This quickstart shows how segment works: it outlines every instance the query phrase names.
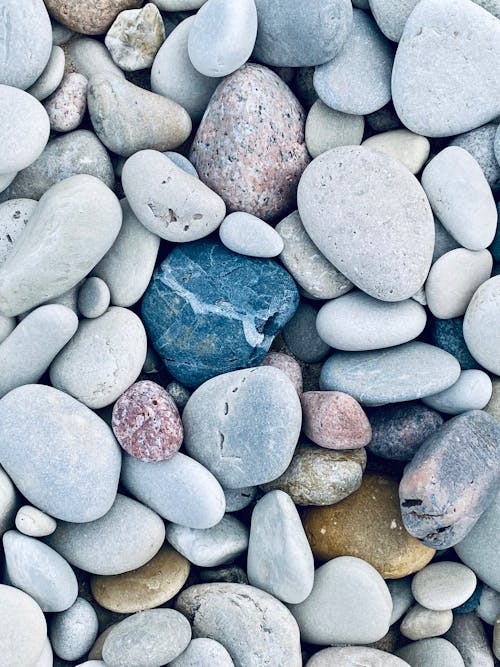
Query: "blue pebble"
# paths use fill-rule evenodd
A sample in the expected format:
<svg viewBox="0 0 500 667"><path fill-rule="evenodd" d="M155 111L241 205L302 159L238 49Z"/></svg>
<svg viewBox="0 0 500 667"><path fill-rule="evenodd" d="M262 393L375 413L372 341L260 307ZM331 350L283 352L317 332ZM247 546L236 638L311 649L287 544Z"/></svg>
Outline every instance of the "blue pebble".
<svg viewBox="0 0 500 667"><path fill-rule="evenodd" d="M452 318L444 320L430 317L428 327L430 342L444 350L455 356L463 370L476 369L482 368L475 360L470 353L465 342L463 334L463 317Z"/></svg>
<svg viewBox="0 0 500 667"><path fill-rule="evenodd" d="M469 613L475 611L479 604L479 600L481 596L483 585L479 581L474 591L468 600L467 600L460 606L453 609L453 613L464 614Z"/></svg>
<svg viewBox="0 0 500 667"><path fill-rule="evenodd" d="M150 339L171 375L186 386L196 387L214 376L247 367L259 366L268 351L274 337L295 313L299 302L299 293L291 276L276 261L248 257L231 252L219 242L204 240L176 246L155 272L142 301L142 317Z"/></svg>

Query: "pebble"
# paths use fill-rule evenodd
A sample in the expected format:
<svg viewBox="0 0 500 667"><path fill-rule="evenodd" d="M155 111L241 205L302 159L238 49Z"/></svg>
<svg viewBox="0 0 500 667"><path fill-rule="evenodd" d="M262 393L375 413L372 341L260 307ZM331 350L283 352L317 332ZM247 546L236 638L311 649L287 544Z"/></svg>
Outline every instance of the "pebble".
<svg viewBox="0 0 500 667"><path fill-rule="evenodd" d="M142 317L150 339L170 374L177 380L189 387L196 386L213 377L242 367L258 365L266 355L274 337L292 316L297 308L299 297L295 284L289 274L273 260L245 257L231 252L218 242L202 240L175 248L157 269L142 301ZM194 328L197 332L196 337L191 336ZM202 345L198 344L208 336Z"/></svg>
<svg viewBox="0 0 500 667"><path fill-rule="evenodd" d="M107 575L115 575L135 569L147 563L158 552L164 541L165 531L163 522L157 514L140 503L119 493L108 513L96 520L84 523L73 523L59 521L55 532L46 538L47 542L71 564L92 574Z"/></svg>
<svg viewBox="0 0 500 667"><path fill-rule="evenodd" d="M225 515L219 523L209 529L196 529L174 524L167 525L166 532L167 540L175 549L192 563L200 567L213 567L233 561L248 548L248 529L241 521L230 515Z"/></svg>
<svg viewBox="0 0 500 667"><path fill-rule="evenodd" d="M264 665L287 665L287 667L300 667L302 663L299 630L291 613L283 604L267 593L257 588L243 584L225 583L210 583L192 586L181 593L177 599L176 608L191 621L194 637L210 635L210 638L220 642L228 651L235 664L241 667L260 667Z"/></svg>
<svg viewBox="0 0 500 667"><path fill-rule="evenodd" d="M78 175L55 184L44 194L29 220L29 224L17 243L14 250L0 268L0 314L11 316L17 315L47 300L61 295L81 280L105 254L117 236L121 223L121 209L114 193L98 179L88 175ZM72 258L70 267L64 260L68 255Z"/></svg>
<svg viewBox="0 0 500 667"><path fill-rule="evenodd" d="M50 58L52 45L52 32L50 20L43 0L30 0L20 3L16 0L5 0L2 4L2 68L0 76L0 83L20 89L25 90L35 83L44 70ZM23 133L16 137L16 141L22 141ZM1 146L5 149L4 141Z"/></svg>
<svg viewBox="0 0 500 667"><path fill-rule="evenodd" d="M481 620L490 625L494 625L496 617L500 614L500 593L486 585L483 585L478 604L476 610L477 614Z"/></svg>
<svg viewBox="0 0 500 667"><path fill-rule="evenodd" d="M284 244L284 248L280 255L280 260L299 285L313 297L319 299L334 299L349 291L352 287L352 283L329 262L314 244L304 228L298 211L294 211L280 222L276 227L276 231L280 234Z"/></svg>
<svg viewBox="0 0 500 667"><path fill-rule="evenodd" d="M97 276L105 282L110 292L111 303L116 306L129 307L136 303L144 293L150 281L153 272L160 243L159 237L148 230L138 220L126 199L121 199L120 204L122 209L123 219L122 226L118 235L110 249L93 270L93 274Z"/></svg>
<svg viewBox="0 0 500 667"><path fill-rule="evenodd" d="M317 653L306 663L306 667L330 667L336 664L345 667L357 667L362 664L365 667L409 667L408 663L397 657L386 652L373 648L348 646L350 647L332 647L322 650Z"/></svg>
<svg viewBox="0 0 500 667"><path fill-rule="evenodd" d="M171 667L210 667L216 665L219 667L234 667L234 664L229 653L220 643L208 638L195 638L190 643L185 651L171 663Z"/></svg>
<svg viewBox="0 0 500 667"><path fill-rule="evenodd" d="M58 612L67 609L75 602L78 592L78 584L74 573L70 566L58 553L42 542L34 538L23 535L16 531L12 530L6 532L3 537L3 546L5 558L5 579L32 597L44 612Z"/></svg>
<svg viewBox="0 0 500 667"><path fill-rule="evenodd" d="M199 571L200 581L204 583L219 583L223 582L228 583L248 584L248 579L245 571L240 567L236 565L228 565L210 569L204 568Z"/></svg>
<svg viewBox="0 0 500 667"><path fill-rule="evenodd" d="M111 631L104 642L103 651L103 658L107 667L122 667L126 665L138 667L155 667L168 663L180 655L187 647L191 639L191 629L188 621L183 615L172 609L151 609L130 616L117 624Z"/></svg>
<svg viewBox="0 0 500 667"><path fill-rule="evenodd" d="M167 461L158 462L154 466L127 455L123 456L122 475L121 482L128 491L142 502L156 511L161 516L171 522L192 528L207 529L218 524L224 515L225 505L224 492L218 481L208 470L195 460L180 452Z"/></svg>
<svg viewBox="0 0 500 667"><path fill-rule="evenodd" d="M0 398L15 388L24 385L38 382L56 356L71 339L77 330L79 320L72 310L62 305L51 304L37 308L27 315L17 326L14 330L0 345Z"/></svg>
<svg viewBox="0 0 500 667"><path fill-rule="evenodd" d="M298 208L305 230L324 255L361 289L371 296L384 301L400 301L411 297L423 283L430 267L434 243L434 229L432 213L424 192L417 181L400 162L388 156L364 147L341 147L327 152L314 160L301 177L298 189ZM326 188L322 185L331 180L336 183L336 188ZM384 201L383 210L378 205L379 201Z"/></svg>
<svg viewBox="0 0 500 667"><path fill-rule="evenodd" d="M39 101L31 95L17 88L0 84L0 139L2 146L2 153L0 159L0 174L9 174L26 168L38 158L47 144L50 130L49 119L45 110Z"/></svg>
<svg viewBox="0 0 500 667"><path fill-rule="evenodd" d="M166 151L164 154L178 167L195 178L199 178L198 174L196 170L189 160L185 156L180 153L175 152L171 151Z"/></svg>
<svg viewBox="0 0 500 667"><path fill-rule="evenodd" d="M297 185L302 171L309 161L304 136L305 114L300 104L288 87L274 72L258 64L246 64L221 82L209 103L194 139L189 157L204 182L224 199L229 212L243 211L268 221L274 220L289 212L294 205ZM276 135L282 137L276 143Z"/></svg>
<svg viewBox="0 0 500 667"><path fill-rule="evenodd" d="M388 0L369 0L369 7L379 28L386 37L395 42L399 42L403 33L404 28L410 14L419 0L403 0L397 3L393 3Z"/></svg>
<svg viewBox="0 0 500 667"><path fill-rule="evenodd" d="M492 382L489 376L484 372L480 370L471 369L462 371L459 378L454 385L443 391L437 394L425 397L421 400L430 407L440 411L442 413L456 415L471 410L482 410L488 403L492 394Z"/></svg>
<svg viewBox="0 0 500 667"><path fill-rule="evenodd" d="M49 535L54 532L57 526L55 519L35 507L28 505L23 505L17 512L15 519L15 525L18 530L25 535L32 537L43 537Z"/></svg>
<svg viewBox="0 0 500 667"><path fill-rule="evenodd" d="M51 186L60 181L79 174L86 174L98 178L110 188L114 186L114 174L110 158L105 148L93 133L87 130L77 130L68 134L56 137L49 141L39 158L31 165L19 173L7 190L0 195L0 199L30 198L34 200L39 200Z"/></svg>
<svg viewBox="0 0 500 667"><path fill-rule="evenodd" d="M410 608L415 603L411 589L411 577L407 577L400 579L391 579L386 582L390 592L393 604L393 608L390 623L391 626L399 620Z"/></svg>
<svg viewBox="0 0 500 667"><path fill-rule="evenodd" d="M435 242L432 263L435 263L441 256L450 251L461 247L459 243L454 239L436 217L434 217L435 235Z"/></svg>
<svg viewBox="0 0 500 667"><path fill-rule="evenodd" d="M440 549L453 546L463 539L495 497L498 472L490 463L496 459L500 442L500 423L493 417L482 411L474 410L462 414L449 420L423 443L410 463L406 466L400 485L401 510L406 529L425 544ZM440 489L438 494L433 488Z"/></svg>
<svg viewBox="0 0 500 667"><path fill-rule="evenodd" d="M44 648L47 634L47 624L43 613L39 606L30 596L18 589L7 585L0 584L0 621L2 629L0 644L2 659L8 667L26 667L26 665L35 665Z"/></svg>
<svg viewBox="0 0 500 667"><path fill-rule="evenodd" d="M500 593L500 573L498 567L498 556L500 545L498 526L500 514L500 495L499 493L481 516L476 524L460 542L455 545L455 550L462 562L473 570L484 583Z"/></svg>
<svg viewBox="0 0 500 667"><path fill-rule="evenodd" d="M279 477L289 465L300 434L302 412L296 390L291 381L280 370L267 366L218 375L206 382L192 394L183 412L184 444L187 452L210 470L225 487L234 488L263 484Z"/></svg>
<svg viewBox="0 0 500 667"><path fill-rule="evenodd" d="M338 556L355 556L369 563L385 578L400 578L422 569L433 557L435 551L423 545L406 531L403 524L399 506L398 483L387 477L370 473L365 475L359 489L354 493L340 502L330 506L306 509L302 515L303 524L315 558L321 561L329 560Z"/></svg>
<svg viewBox="0 0 500 667"><path fill-rule="evenodd" d="M235 212L227 216L223 221L219 229L220 239L226 247L234 252L247 256L268 258L275 257L283 251L284 246L282 238L276 230L262 220L250 214L243 212Z"/></svg>
<svg viewBox="0 0 500 667"><path fill-rule="evenodd" d="M196 17L190 16L180 22L167 38L157 53L151 69L151 90L176 102L187 110L194 123L200 122L214 91L221 79L204 76L192 65L188 52L188 41L190 32Z"/></svg>
<svg viewBox="0 0 500 667"><path fill-rule="evenodd" d="M107 71L123 78L125 73L115 64L104 44L96 39L79 36L69 40L66 48L67 58L67 68L69 63L73 69L84 76L89 79L93 76L101 73Z"/></svg>
<svg viewBox="0 0 500 667"><path fill-rule="evenodd" d="M18 172L14 171L15 172L10 172L5 174L1 174L0 177L0 193L5 191L9 186L15 178Z"/></svg>
<svg viewBox="0 0 500 667"><path fill-rule="evenodd" d="M347 394L334 391L309 391L302 394L301 399L303 418L302 428L305 435L314 443L329 449L354 449L366 446L371 440L371 426L365 413L357 401Z"/></svg>
<svg viewBox="0 0 500 667"><path fill-rule="evenodd" d="M172 599L182 588L190 573L190 562L168 545L161 548L155 556L144 565L134 570L116 575L101 576L95 575L91 577L91 588L93 596L100 606L117 613L133 613L160 606Z"/></svg>
<svg viewBox="0 0 500 667"><path fill-rule="evenodd" d="M25 385L12 391L0 401L0 419L2 426L0 437L0 463L24 497L39 509L58 519L74 522L93 521L107 512L114 501L120 469L120 451L109 427L93 412L70 396L51 387L40 385Z"/></svg>
<svg viewBox="0 0 500 667"><path fill-rule="evenodd" d="M471 250L482 250L491 244L495 235L497 220L497 211L491 190L479 165L467 151L457 146L451 146L446 148L429 162L422 175L422 184L433 210L446 229L462 245Z"/></svg>
<svg viewBox="0 0 500 667"><path fill-rule="evenodd" d="M378 29L376 23L362 10L354 9L352 29L342 50L330 61L315 68L314 77L314 88L323 102L331 108L348 114L363 115L377 111L391 100L391 74L394 57L390 43Z"/></svg>
<svg viewBox="0 0 500 667"><path fill-rule="evenodd" d="M499 330L498 325L500 318L500 276L495 276L482 284L474 294L467 308L463 323L463 333L466 344L473 358L487 370L497 375L500 374L500 361L498 355ZM487 337L484 332L488 332Z"/></svg>
<svg viewBox="0 0 500 667"><path fill-rule="evenodd" d="M418 174L428 159L430 151L430 144L427 138L413 133L406 129L396 129L389 131L374 135L363 141L362 145L367 147L373 150L377 150L398 160L407 167L412 174Z"/></svg>
<svg viewBox="0 0 500 667"><path fill-rule="evenodd" d="M107 32L105 39L105 44L116 64L124 71L134 71L151 67L154 61L155 56L165 40L165 30L162 17L156 5L148 2L142 9L131 9L120 12Z"/></svg>
<svg viewBox="0 0 500 667"><path fill-rule="evenodd" d="M68 609L55 615L52 619L50 625L50 640L54 651L58 657L64 660L75 661L86 655L94 643L98 632L98 619L95 611L91 604L85 599L78 597L72 606Z"/></svg>
<svg viewBox="0 0 500 667"><path fill-rule="evenodd" d="M253 52L257 33L257 12L254 0L241 0L236 4L229 0L208 0L197 13L190 30L188 41L188 49L189 57L194 67L202 74L209 77L221 77L229 75L247 62Z"/></svg>
<svg viewBox="0 0 500 667"><path fill-rule="evenodd" d="M478 128L457 136L451 141L450 146L458 146L469 152L478 163L482 169L485 177L491 188L497 192L500 188L500 163L496 160L495 153L495 138L499 124L493 123L489 123Z"/></svg>
<svg viewBox="0 0 500 667"><path fill-rule="evenodd" d="M0 467L0 537L9 529L13 527L18 505L18 501L16 489L12 482L1 466Z"/></svg>
<svg viewBox="0 0 500 667"><path fill-rule="evenodd" d="M266 591L283 602L296 604L306 599L311 592L314 580L314 563L313 556L293 500L281 490L272 490L257 502L252 514L248 551L247 570L250 583L256 587Z"/></svg>
<svg viewBox="0 0 500 667"><path fill-rule="evenodd" d="M334 643L367 644L379 640L387 633L392 609L392 600L386 584L378 572L367 562L351 555L330 560L316 570L312 592L303 603L289 606L300 628L302 640L314 644L326 645Z"/></svg>
<svg viewBox="0 0 500 667"><path fill-rule="evenodd" d="M489 641L485 633L484 627L477 615L473 613L455 615L453 623L449 631L446 633L445 638L455 646L461 655L466 666L489 667L494 667L494 658L491 650Z"/></svg>
<svg viewBox="0 0 500 667"><path fill-rule="evenodd" d="M57 88L61 82L64 74L65 62L65 55L63 49L57 45L53 45L51 52L50 57L44 70L27 92L40 101L44 100L52 94Z"/></svg>
<svg viewBox="0 0 500 667"><path fill-rule="evenodd" d="M78 292L78 309L83 317L92 319L99 317L105 313L109 306L110 302L110 291L106 283L100 277L92 277L85 280Z"/></svg>
<svg viewBox="0 0 500 667"><path fill-rule="evenodd" d="M453 613L450 609L439 611L430 610L416 603L406 614L400 626L401 634L405 637L412 640L419 640L442 635L446 633L451 627L453 620Z"/></svg>
<svg viewBox="0 0 500 667"><path fill-rule="evenodd" d="M436 411L418 403L400 403L372 408L367 412L372 430L372 438L368 446L371 452L385 459L405 461L410 461L423 442L443 425L443 418Z"/></svg>
<svg viewBox="0 0 500 667"><path fill-rule="evenodd" d="M457 381L460 373L459 363L453 356L437 347L419 341L415 341L387 349L364 352L339 352L330 357L322 367L320 379L320 389L341 391L350 395L364 405L376 405L407 401L431 395L448 388Z"/></svg>
<svg viewBox="0 0 500 667"><path fill-rule="evenodd" d="M484 410L493 416L500 420L500 378L492 377L492 394L490 399Z"/></svg>
<svg viewBox="0 0 500 667"><path fill-rule="evenodd" d="M465 342L463 334L463 319L462 317L445 320L436 319L431 316L428 321L428 329L430 340L433 344L450 353L458 360L463 370L474 369L478 369L479 365L471 355Z"/></svg>
<svg viewBox="0 0 500 667"><path fill-rule="evenodd" d="M434 0L426 0L414 10L406 23L395 59L392 80L392 90L394 105L401 120L410 130L428 137L437 137L455 135L468 131L490 121L498 115L500 109L498 102L499 84L493 74L500 61L500 51L486 47L490 43L497 43L500 36L500 25L494 17L468 0L438 2ZM456 87L457 76L461 85Z"/></svg>
<svg viewBox="0 0 500 667"><path fill-rule="evenodd" d="M423 331L427 318L425 308L412 299L396 302L383 302L357 290L326 303L319 311L316 322L317 331L322 339L330 346L340 350L351 351L359 351L376 350L402 344L414 339Z"/></svg>
<svg viewBox="0 0 500 667"><path fill-rule="evenodd" d="M59 86L44 102L44 107L50 120L50 126L53 131L64 132L75 130L82 122L86 109L86 101L88 80L81 74L75 72L66 74L62 80Z"/></svg>
<svg viewBox="0 0 500 667"><path fill-rule="evenodd" d="M189 390L178 382L174 381L168 384L166 388L168 393L170 394L174 401L179 411L182 411L187 403L191 394ZM148 351L149 354L149 348Z"/></svg>
<svg viewBox="0 0 500 667"><path fill-rule="evenodd" d="M257 12L259 27L254 54L257 60L270 65L292 67L302 67L316 65L329 61L337 56L348 38L352 24L352 8L349 0L326 0L319 8L310 0L303 2L296 0L278 0L271 5L265 0L256 0Z"/></svg>
<svg viewBox="0 0 500 667"><path fill-rule="evenodd" d="M119 443L126 452L140 460L148 462L167 460L174 456L182 444L183 436L183 426L176 405L170 395L159 385L150 381L142 381L134 384L121 395L113 407L112 428Z"/></svg>
<svg viewBox="0 0 500 667"><path fill-rule="evenodd" d="M436 667L436 665L446 665L446 667L465 667L465 664L458 650L447 640L440 638L431 638L413 642L402 648L397 651L396 655L406 661L413 667Z"/></svg>
<svg viewBox="0 0 500 667"><path fill-rule="evenodd" d="M315 363L323 360L330 351L330 346L322 340L318 334L316 326L318 311L309 303L301 301L294 315L283 329L282 334L287 347L293 355L302 361L308 363Z"/></svg>
<svg viewBox="0 0 500 667"><path fill-rule="evenodd" d="M167 157L158 151L146 150L134 154L125 162L122 173L122 183L124 191L131 208L141 223L151 232L171 242L184 242L197 240L208 235L218 228L225 216L226 210L224 202L221 197L199 180L178 167Z"/></svg>
<svg viewBox="0 0 500 667"><path fill-rule="evenodd" d="M96 2L92 0L46 0L47 8L52 16L63 25L76 32L90 35L105 33L115 18L121 11L139 6L141 4L140 0L100 0Z"/></svg>
<svg viewBox="0 0 500 667"><path fill-rule="evenodd" d="M366 462L366 454L364 449L338 451L325 449L301 443L296 449L290 465L280 477L262 486L263 490L279 489L287 493L296 504L320 506L333 505L348 496L359 488Z"/></svg>
<svg viewBox="0 0 500 667"><path fill-rule="evenodd" d="M255 501L257 494L257 487L244 487L240 489L224 489L224 491L226 502L226 512L236 512L246 508Z"/></svg>
<svg viewBox="0 0 500 667"><path fill-rule="evenodd" d="M263 366L270 366L281 370L293 383L299 396L302 394L303 386L302 372L300 364L290 355L280 352L271 352L267 354L262 363Z"/></svg>
<svg viewBox="0 0 500 667"><path fill-rule="evenodd" d="M343 146L361 144L364 132L364 116L347 114L328 107L322 100L317 99L311 107L307 116L305 128L305 139L308 151L313 158L331 149Z"/></svg>
<svg viewBox="0 0 500 667"><path fill-rule="evenodd" d="M51 645L48 636L45 641L44 646L40 655L37 661L33 667L52 667L54 663L53 657L53 653Z"/></svg>

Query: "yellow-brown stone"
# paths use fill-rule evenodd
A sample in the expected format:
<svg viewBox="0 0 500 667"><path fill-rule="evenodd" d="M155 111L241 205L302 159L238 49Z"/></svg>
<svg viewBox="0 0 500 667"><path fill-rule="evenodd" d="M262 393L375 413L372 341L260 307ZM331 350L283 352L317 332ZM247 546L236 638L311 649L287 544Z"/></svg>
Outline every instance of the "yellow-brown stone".
<svg viewBox="0 0 500 667"><path fill-rule="evenodd" d="M406 531L403 524L399 506L398 483L382 475L366 474L359 489L347 498L333 505L305 509L302 514L304 528L314 555L319 561L326 561L336 557L349 555L362 558L376 568L384 578L400 578L420 570L432 559L435 551L424 545Z"/></svg>
<svg viewBox="0 0 500 667"><path fill-rule="evenodd" d="M91 590L98 603L103 607L109 610L120 613L132 613L160 606L175 596L180 590L189 576L190 568L190 562L171 547L165 546L147 563L139 568L122 574L109 576L91 576Z"/></svg>

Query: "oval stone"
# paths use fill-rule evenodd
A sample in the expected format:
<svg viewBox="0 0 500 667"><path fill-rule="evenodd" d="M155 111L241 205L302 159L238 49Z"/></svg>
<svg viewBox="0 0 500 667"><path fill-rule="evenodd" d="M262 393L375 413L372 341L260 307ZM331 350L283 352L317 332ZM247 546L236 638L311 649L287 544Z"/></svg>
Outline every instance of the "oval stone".
<svg viewBox="0 0 500 667"><path fill-rule="evenodd" d="M293 316L283 329L282 336L288 350L297 360L307 363L316 363L324 360L327 355L332 352L330 346L322 340L317 332L316 323L318 311L316 308L304 299L299 304L298 308ZM312 382L312 386L317 387L317 375Z"/></svg>
<svg viewBox="0 0 500 667"><path fill-rule="evenodd" d="M394 655L374 648L364 647L332 647L322 650L317 653L306 663L306 667L331 667L336 664L343 667L359 667L361 664L364 667L409 667L409 663L406 662Z"/></svg>
<svg viewBox="0 0 500 667"><path fill-rule="evenodd" d="M406 129L397 129L371 136L363 142L363 145L375 150L382 152L402 162L413 174L417 174L423 167L429 156L430 148L430 144L427 138L413 133Z"/></svg>
<svg viewBox="0 0 500 667"><path fill-rule="evenodd" d="M492 394L492 382L489 376L484 371L473 369L462 371L457 381L449 388L437 394L425 397L421 400L427 405L443 413L455 415L471 410L481 410L487 406Z"/></svg>
<svg viewBox="0 0 500 667"><path fill-rule="evenodd" d="M78 309L82 317L91 319L99 317L105 313L110 304L110 292L108 287L104 281L98 277L88 277L78 291Z"/></svg>
<svg viewBox="0 0 500 667"><path fill-rule="evenodd" d="M17 512L15 519L15 525L18 530L25 535L33 537L42 537L51 534L55 529L57 525L56 520L33 506L23 505Z"/></svg>
<svg viewBox="0 0 500 667"><path fill-rule="evenodd" d="M44 100L55 91L61 82L64 74L65 64L65 55L63 49L57 45L52 46L50 57L44 70L27 92L40 101Z"/></svg>
<svg viewBox="0 0 500 667"><path fill-rule="evenodd" d="M477 582L476 576L471 569L460 563L449 561L440 561L429 565L416 574L412 581L412 592L418 603L428 609L437 611L454 609L464 603L474 592Z"/></svg>
<svg viewBox="0 0 500 667"><path fill-rule="evenodd" d="M220 238L223 244L232 251L245 255L256 257L274 257L280 254L283 250L284 244L278 232L265 222L250 214L242 212L235 212L227 216L223 221L219 229Z"/></svg>
<svg viewBox="0 0 500 667"><path fill-rule="evenodd" d="M482 284L474 294L467 308L463 323L463 334L467 347L475 360L482 366L496 375L500 375L500 359L498 353L498 347L500 343L500 276L495 276Z"/></svg>
<svg viewBox="0 0 500 667"><path fill-rule="evenodd" d="M76 32L86 34L103 34L109 28L115 18L121 11L137 7L142 4L140 0L96 0L62 0L46 0L47 7L53 17L65 26Z"/></svg>
<svg viewBox="0 0 500 667"><path fill-rule="evenodd" d="M449 630L453 622L453 612L449 609L437 611L428 609L416 603L406 614L400 626L401 634L405 637L412 640L419 640L442 635Z"/></svg>
<svg viewBox="0 0 500 667"><path fill-rule="evenodd" d="M471 154L481 167L488 182L493 191L498 192L500 185L500 162L497 161L495 154L495 138L498 128L498 123L492 122L458 136L454 138L450 145L454 145L462 147Z"/></svg>
<svg viewBox="0 0 500 667"><path fill-rule="evenodd" d="M314 158L330 149L341 146L361 144L364 131L364 117L360 115L346 114L328 107L322 100L317 99L311 107L307 116L305 128L305 138L309 153Z"/></svg>
<svg viewBox="0 0 500 667"><path fill-rule="evenodd" d="M47 624L43 613L38 604L28 595L14 587L0 584L0 619L2 630L0 642L0 649L3 661L11 667L26 667L26 665L35 665L43 650L47 634Z"/></svg>
<svg viewBox="0 0 500 667"><path fill-rule="evenodd" d="M234 667L234 664L227 650L220 643L208 638L203 638L199 637L192 640L187 648L180 656L170 663L170 667L202 667L212 665L219 667Z"/></svg>
<svg viewBox="0 0 500 667"><path fill-rule="evenodd" d="M66 132L74 130L81 124L87 107L87 94L88 80L83 75L76 72L72 72L65 75L59 86L43 103L43 105L49 117L51 130L59 132Z"/></svg>
<svg viewBox="0 0 500 667"><path fill-rule="evenodd" d="M50 640L56 655L64 660L77 660L88 653L96 638L98 630L98 620L96 612L91 604L79 596L70 608L56 615L51 619L50 630Z"/></svg>
<svg viewBox="0 0 500 667"><path fill-rule="evenodd" d="M306 231L323 254L348 278L369 295L384 301L401 301L410 297L422 286L430 267L434 243L434 226L432 213L424 192L417 180L399 161L364 147L341 147L326 152L314 160L301 177L297 195L299 212ZM325 187L330 182L335 182L335 188ZM383 210L376 204L384 200Z"/></svg>
<svg viewBox="0 0 500 667"><path fill-rule="evenodd" d="M464 661L459 651L448 641L442 638L431 638L412 642L397 651L397 656L407 661L409 665L421 667L434 667L438 664L448 667L465 667Z"/></svg>

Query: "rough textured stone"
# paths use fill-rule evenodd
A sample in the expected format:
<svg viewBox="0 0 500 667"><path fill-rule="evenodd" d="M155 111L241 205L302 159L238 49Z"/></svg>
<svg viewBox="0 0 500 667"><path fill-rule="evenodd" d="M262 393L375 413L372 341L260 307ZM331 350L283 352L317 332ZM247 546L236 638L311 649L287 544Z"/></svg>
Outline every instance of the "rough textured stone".
<svg viewBox="0 0 500 667"><path fill-rule="evenodd" d="M0 583L0 618L2 629L0 644L0 649L3 661L11 667L24 667L35 664L43 651L47 633L47 627L44 615L38 604L28 595L17 589Z"/></svg>
<svg viewBox="0 0 500 667"><path fill-rule="evenodd" d="M98 620L95 610L87 600L79 597L70 608L54 616L50 624L50 640L55 653L60 658L71 661L81 658L88 653L96 638L98 630Z"/></svg>
<svg viewBox="0 0 500 667"><path fill-rule="evenodd" d="M224 199L229 211L245 211L265 220L273 220L286 213L294 206L297 184L301 174L309 159L304 138L304 113L302 107L283 81L269 69L255 64L247 64L226 78L218 87L211 99L193 142L190 157L202 180Z"/></svg>
<svg viewBox="0 0 500 667"><path fill-rule="evenodd" d="M500 374L500 361L498 355L498 350L500 331L498 324L500 320L500 276L496 276L486 281L477 289L468 306L463 323L463 333L466 344L474 359L486 369L497 375Z"/></svg>
<svg viewBox="0 0 500 667"><path fill-rule="evenodd" d="M120 12L106 34L105 43L115 63L124 71L133 71L151 67L157 52L165 40L165 30L161 14L155 4L149 2L141 9L133 9Z"/></svg>
<svg viewBox="0 0 500 667"><path fill-rule="evenodd" d="M453 140L450 145L458 146L468 151L481 167L487 181L494 192L498 192L500 188L500 163L496 160L495 153L495 138L498 128L498 124L494 123L489 123L478 128L457 136Z"/></svg>
<svg viewBox="0 0 500 667"><path fill-rule="evenodd" d="M303 517L304 527L315 557L322 561L341 556L352 555L367 561L385 578L400 578L418 571L432 559L435 551L423 545L406 531L403 525L399 507L398 484L385 476L366 474L360 488L347 498L331 506L304 510Z"/></svg>
<svg viewBox="0 0 500 667"><path fill-rule="evenodd" d="M17 512L15 519L15 526L23 534L33 537L42 537L51 534L55 529L57 525L55 519L46 514L35 507L27 505L23 505Z"/></svg>
<svg viewBox="0 0 500 667"><path fill-rule="evenodd" d="M477 615L473 613L456 614L450 629L445 635L445 639L451 642L459 651L464 661L466 667L494 667L494 658L491 651L490 645L485 633L484 627Z"/></svg>
<svg viewBox="0 0 500 667"><path fill-rule="evenodd" d="M321 100L317 100L312 106L307 116L305 128L305 140L310 155L314 158L328 150L341 146L361 144L364 131L364 120L363 116L348 114L337 111L329 107Z"/></svg>
<svg viewBox="0 0 500 667"><path fill-rule="evenodd" d="M61 132L66 132L74 130L81 124L86 110L86 99L88 80L81 74L75 72L65 75L59 86L44 102L44 107L49 118L51 130Z"/></svg>
<svg viewBox="0 0 500 667"><path fill-rule="evenodd" d="M459 361L460 365L463 370L479 368L479 365L470 353L464 339L463 332L463 319L462 317L445 320L429 317L428 330L430 340L433 344L450 353Z"/></svg>
<svg viewBox="0 0 500 667"><path fill-rule="evenodd" d="M190 643L188 647L180 656L170 663L171 667L208 667L217 665L217 667L234 667L234 664L227 650L220 643L208 638L195 638Z"/></svg>
<svg viewBox="0 0 500 667"><path fill-rule="evenodd" d="M450 629L453 621L453 613L450 609L444 610L430 610L416 603L406 614L400 626L401 634L405 637L412 640L419 640L442 635Z"/></svg>
<svg viewBox="0 0 500 667"><path fill-rule="evenodd" d="M270 366L278 369L285 373L294 385L299 396L302 394L303 387L302 372L300 364L295 359L289 355L281 352L271 352L267 354L262 363L263 366Z"/></svg>
<svg viewBox="0 0 500 667"><path fill-rule="evenodd" d="M417 174L423 167L429 156L430 148L430 144L427 138L413 133L406 129L397 129L374 135L365 140L362 144L370 149L382 152L402 162L413 174Z"/></svg>
<svg viewBox="0 0 500 667"><path fill-rule="evenodd" d="M260 219L250 214L242 212L236 212L227 216L222 223L219 230L220 239L225 246L234 252L255 257L274 257L280 254L283 250L284 244L279 234L269 225Z"/></svg>
<svg viewBox="0 0 500 667"><path fill-rule="evenodd" d="M386 301L400 301L412 296L423 283L430 267L434 241L433 217L425 193L417 181L399 161L364 147L341 147L320 155L304 172L298 187L298 208L304 226L313 241L327 258L361 289L376 298ZM322 187L331 180L337 184L335 188ZM378 206L382 200L385 207Z"/></svg>
<svg viewBox="0 0 500 667"><path fill-rule="evenodd" d="M105 32L119 13L124 10L140 6L143 0L46 0L47 7L52 16L65 26L76 32L87 34L101 34Z"/></svg>
<svg viewBox="0 0 500 667"><path fill-rule="evenodd" d="M464 661L459 652L449 641L441 638L432 638L413 642L402 648L397 651L396 655L406 661L412 666L425 667L434 667L437 665L446 665L446 667L465 667Z"/></svg>
<svg viewBox="0 0 500 667"><path fill-rule="evenodd" d="M362 664L365 667L409 667L408 663L399 658L384 651L367 647L331 647L322 650L317 653L306 663L306 667L331 667L336 664L346 667L357 667Z"/></svg>
<svg viewBox="0 0 500 667"><path fill-rule="evenodd" d="M424 442L406 468L400 486L400 496L403 519L406 529L429 546L440 549L455 545L462 540L473 527L483 512L494 499L500 471L491 464L497 459L500 442L500 424L495 418L482 411L474 410L455 417L447 422Z"/></svg>
<svg viewBox="0 0 500 667"><path fill-rule="evenodd" d="M257 365L263 360L275 335L291 317L297 308L299 296L292 279L286 271L273 261L244 257L231 252L221 244L203 240L198 242L176 247L156 271L142 302L142 317L153 345L173 377L190 387L196 386L213 376L247 366Z"/></svg>
<svg viewBox="0 0 500 667"><path fill-rule="evenodd" d="M282 335L288 350L298 359L303 362L310 363L316 363L323 360L331 350L330 346L319 336L316 325L318 312L316 308L309 303L301 301L294 315L283 329Z"/></svg>
<svg viewBox="0 0 500 667"><path fill-rule="evenodd" d="M61 82L64 73L65 63L65 57L63 49L55 44L52 48L49 60L44 70L27 92L40 101L42 101L54 92Z"/></svg>
<svg viewBox="0 0 500 667"><path fill-rule="evenodd" d="M474 369L461 371L460 378L449 388L437 394L425 397L421 400L427 405L446 414L456 415L471 410L481 410L486 406L492 395L492 382L489 376L483 371Z"/></svg>

